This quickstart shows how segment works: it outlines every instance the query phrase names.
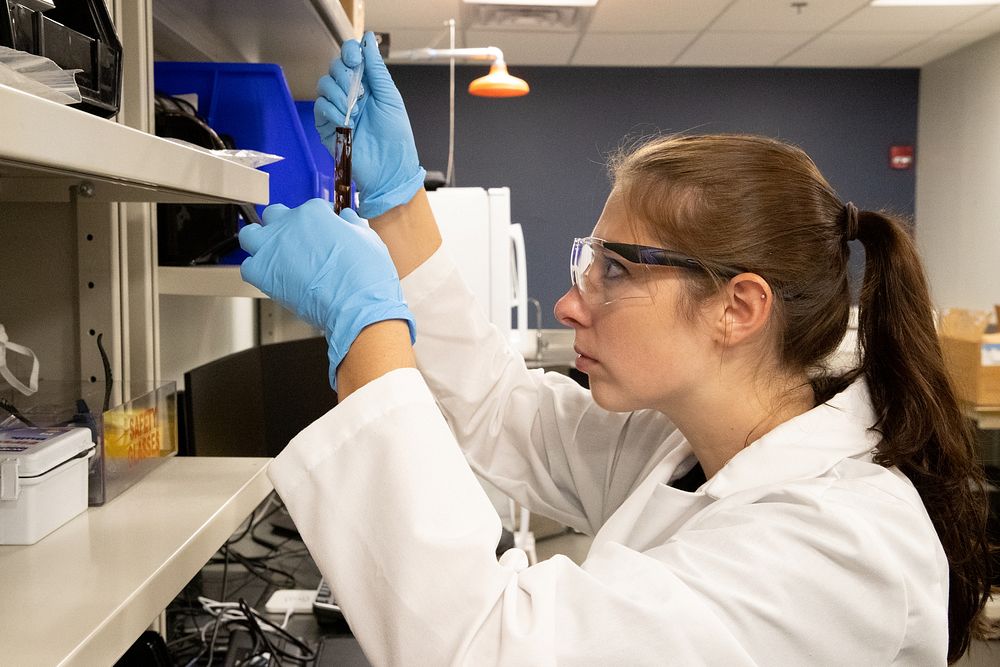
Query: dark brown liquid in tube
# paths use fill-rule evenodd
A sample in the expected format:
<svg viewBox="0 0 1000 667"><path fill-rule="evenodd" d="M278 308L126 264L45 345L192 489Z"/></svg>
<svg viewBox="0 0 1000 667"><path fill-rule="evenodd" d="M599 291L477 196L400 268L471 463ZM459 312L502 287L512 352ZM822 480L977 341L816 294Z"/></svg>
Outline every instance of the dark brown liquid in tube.
<svg viewBox="0 0 1000 667"><path fill-rule="evenodd" d="M351 194L351 181L352 129L348 127L336 127L334 161L335 165L334 180L333 205L335 213L340 213L343 209L352 207Z"/></svg>

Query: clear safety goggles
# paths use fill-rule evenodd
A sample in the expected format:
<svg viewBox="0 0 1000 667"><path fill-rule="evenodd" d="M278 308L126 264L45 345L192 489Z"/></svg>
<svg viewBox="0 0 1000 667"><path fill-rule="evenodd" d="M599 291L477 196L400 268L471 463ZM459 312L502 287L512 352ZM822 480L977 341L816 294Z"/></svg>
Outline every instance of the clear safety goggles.
<svg viewBox="0 0 1000 667"><path fill-rule="evenodd" d="M603 305L624 299L650 298L655 294L657 277L653 267L673 267L687 270L708 271L708 267L697 259L673 250L641 245L611 242L595 237L587 237L574 239L570 263L571 282L590 305ZM732 277L744 271L733 267L713 267L714 271L724 277Z"/></svg>

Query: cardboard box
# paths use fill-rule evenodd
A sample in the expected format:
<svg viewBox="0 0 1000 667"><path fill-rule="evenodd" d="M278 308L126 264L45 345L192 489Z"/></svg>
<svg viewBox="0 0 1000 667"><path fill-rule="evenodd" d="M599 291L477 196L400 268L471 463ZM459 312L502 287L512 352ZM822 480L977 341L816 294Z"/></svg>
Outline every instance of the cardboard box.
<svg viewBox="0 0 1000 667"><path fill-rule="evenodd" d="M354 38L360 40L364 32L364 21L365 13L364 0L341 0L341 4L349 21L353 27L354 31Z"/></svg>
<svg viewBox="0 0 1000 667"><path fill-rule="evenodd" d="M960 399L976 406L1000 406L1000 333L987 333L990 316L990 311L950 309L942 312L940 320L940 339L945 362L950 373Z"/></svg>

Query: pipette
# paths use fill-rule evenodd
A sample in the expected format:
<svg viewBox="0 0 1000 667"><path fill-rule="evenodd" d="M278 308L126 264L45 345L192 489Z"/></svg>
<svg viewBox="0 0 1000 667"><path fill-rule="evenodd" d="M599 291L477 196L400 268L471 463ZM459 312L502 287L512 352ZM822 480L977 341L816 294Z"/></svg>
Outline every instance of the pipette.
<svg viewBox="0 0 1000 667"><path fill-rule="evenodd" d="M352 204L351 195L351 182L352 178L351 169L352 143L351 114L361 92L361 80L363 65L359 64L352 71L347 97L346 113L343 126L338 126L335 131L335 142L334 159L335 163L334 184L334 211L338 213L345 208L350 208Z"/></svg>

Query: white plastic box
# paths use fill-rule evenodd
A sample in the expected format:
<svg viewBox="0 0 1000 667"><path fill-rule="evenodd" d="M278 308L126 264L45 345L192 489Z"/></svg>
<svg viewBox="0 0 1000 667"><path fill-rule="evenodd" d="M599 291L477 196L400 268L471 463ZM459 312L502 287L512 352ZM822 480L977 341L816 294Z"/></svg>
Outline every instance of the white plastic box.
<svg viewBox="0 0 1000 667"><path fill-rule="evenodd" d="M0 545L26 545L35 543L86 509L88 505L88 461L96 451L89 429L78 427L54 427L50 428L21 428L0 430Z"/></svg>

